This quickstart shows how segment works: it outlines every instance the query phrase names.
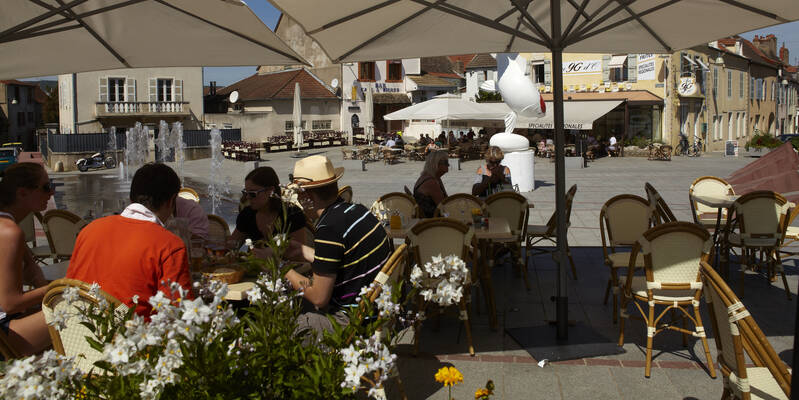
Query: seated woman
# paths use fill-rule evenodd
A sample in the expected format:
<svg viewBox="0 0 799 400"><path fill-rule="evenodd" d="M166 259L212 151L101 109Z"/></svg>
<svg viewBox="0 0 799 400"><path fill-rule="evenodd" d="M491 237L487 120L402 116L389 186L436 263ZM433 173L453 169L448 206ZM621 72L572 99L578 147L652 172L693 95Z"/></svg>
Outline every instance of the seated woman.
<svg viewBox="0 0 799 400"><path fill-rule="evenodd" d="M472 195L483 198L495 193L511 188L511 178L509 168L500 164L504 157L502 150L496 146L490 146L485 153L485 157L486 163L478 168L472 190Z"/></svg>
<svg viewBox="0 0 799 400"><path fill-rule="evenodd" d="M423 170L414 186L413 195L422 213L424 218L432 218L438 204L447 197L447 194L441 178L449 169L448 155L446 151L435 150L428 153Z"/></svg>
<svg viewBox="0 0 799 400"><path fill-rule="evenodd" d="M48 283L39 267L34 261L25 241L25 235L16 222L22 220L31 213L44 211L53 192L53 187L45 170L41 165L32 163L18 163L6 169L0 182L0 278L0 328L7 337L11 347L15 349L24 356L36 354L47 348L51 343L47 324L40 308L43 298L48 289ZM27 292L23 291L23 284L35 287Z"/></svg>
<svg viewBox="0 0 799 400"><path fill-rule="evenodd" d="M250 238L253 242L267 238L283 232L288 233L291 239L305 243L305 233L306 219L302 210L297 206L283 202L280 197L281 192L277 175L272 167L258 167L245 176L245 186L242 192L242 201L246 201L250 204L242 208L236 220L236 227L230 238L239 242Z"/></svg>

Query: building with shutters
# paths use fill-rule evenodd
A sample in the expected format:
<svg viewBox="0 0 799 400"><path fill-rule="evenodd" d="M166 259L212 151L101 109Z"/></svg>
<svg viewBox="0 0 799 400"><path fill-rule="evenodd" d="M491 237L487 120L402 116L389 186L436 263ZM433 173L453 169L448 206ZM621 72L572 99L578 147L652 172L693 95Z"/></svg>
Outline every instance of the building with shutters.
<svg viewBox="0 0 799 400"><path fill-rule="evenodd" d="M59 126L61 133L93 133L102 132L112 127L119 129L126 129L139 122L156 129L161 120L171 123L182 122L185 129L202 129L204 116L203 103L202 67L173 67L162 68L121 69L62 75L58 76L59 92Z"/></svg>

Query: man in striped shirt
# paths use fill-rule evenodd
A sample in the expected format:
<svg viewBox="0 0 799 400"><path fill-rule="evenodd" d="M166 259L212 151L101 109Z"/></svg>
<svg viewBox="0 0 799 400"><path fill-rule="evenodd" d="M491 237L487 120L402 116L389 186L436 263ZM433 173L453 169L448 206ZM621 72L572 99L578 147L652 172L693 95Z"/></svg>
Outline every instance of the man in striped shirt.
<svg viewBox="0 0 799 400"><path fill-rule="evenodd" d="M307 327L317 331L332 330L332 325L327 317L330 313L342 326L349 321L346 311L358 305L356 299L361 288L371 283L391 254L390 243L385 231L376 217L363 205L344 202L338 195L337 181L343 174L343 168L334 168L326 156L316 155L302 159L295 164L293 178L304 190L298 197L306 212L317 218L314 244L313 248L297 243L291 243L288 257L304 259L312 263L313 276L311 281L295 271L289 271L286 277L296 289L302 289L304 299L309 303L298 321L301 329Z"/></svg>

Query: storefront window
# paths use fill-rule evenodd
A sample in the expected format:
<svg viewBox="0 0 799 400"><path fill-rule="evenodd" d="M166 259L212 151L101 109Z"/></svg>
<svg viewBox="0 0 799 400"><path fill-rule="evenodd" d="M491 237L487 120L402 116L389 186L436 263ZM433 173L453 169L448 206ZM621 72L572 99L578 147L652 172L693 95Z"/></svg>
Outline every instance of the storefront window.
<svg viewBox="0 0 799 400"><path fill-rule="evenodd" d="M652 106L629 106L630 117L629 136L632 137L641 137L648 141L655 139L654 128L655 124L653 118Z"/></svg>

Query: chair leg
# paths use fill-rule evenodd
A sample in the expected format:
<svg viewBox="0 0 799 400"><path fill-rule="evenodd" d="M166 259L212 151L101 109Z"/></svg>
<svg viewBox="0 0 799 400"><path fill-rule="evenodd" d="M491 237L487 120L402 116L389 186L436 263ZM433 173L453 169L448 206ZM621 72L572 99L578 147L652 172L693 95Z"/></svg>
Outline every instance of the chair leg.
<svg viewBox="0 0 799 400"><path fill-rule="evenodd" d="M713 378L716 378L715 370L712 358L710 352L703 324L701 317L698 303L693 306L696 323L695 329L700 338L702 342L706 357L706 360L710 376Z"/></svg>
<svg viewBox="0 0 799 400"><path fill-rule="evenodd" d="M528 277L527 265L525 261L521 255L521 244L518 243L513 246L515 252L514 257L518 262L525 285L526 290L529 291L531 288Z"/></svg>
<svg viewBox="0 0 799 400"><path fill-rule="evenodd" d="M416 356L418 355L419 345L419 339L421 324L421 320L417 318L414 322L414 351L413 355ZM424 302L421 297L417 297L417 305L419 313L424 313L425 309Z"/></svg>
<svg viewBox="0 0 799 400"><path fill-rule="evenodd" d="M742 248L741 260L740 271L740 280L739 284L740 294L740 298L744 298L744 287L745 273L747 266L749 262L749 252L746 248Z"/></svg>
<svg viewBox="0 0 799 400"><path fill-rule="evenodd" d="M655 309L654 305L649 305L649 311L647 321L647 343L646 356L645 373L645 377L649 378L651 375L652 354L653 348L653 339L655 334L655 330L654 321L655 317L654 313Z"/></svg>
<svg viewBox="0 0 799 400"><path fill-rule="evenodd" d="M607 305L610 292L611 288L611 279L609 278L607 282L607 284L603 302L604 305Z"/></svg>
<svg viewBox="0 0 799 400"><path fill-rule="evenodd" d="M619 347L623 346L624 342L624 334L625 322L627 318L626 312L627 306L627 300L624 296L621 300L621 305L623 312L621 312L621 318L619 322L619 336L618 345Z"/></svg>
<svg viewBox="0 0 799 400"><path fill-rule="evenodd" d="M573 258L571 254L570 247L567 238L566 243L566 250L568 259L570 264L573 277L576 281L578 279L575 264Z"/></svg>
<svg viewBox="0 0 799 400"><path fill-rule="evenodd" d="M775 265L774 270L780 273L784 286L785 291L787 296L787 300L790 301L792 299L790 290L788 284L783 265L782 264L781 257L778 250L775 250L774 259Z"/></svg>
<svg viewBox="0 0 799 400"><path fill-rule="evenodd" d="M619 318L619 282L617 273L615 268L611 268L611 288L613 299L613 324L617 323Z"/></svg>
<svg viewBox="0 0 799 400"><path fill-rule="evenodd" d="M460 312L460 319L463 321L466 333L467 338L468 348L470 356L475 356L471 330L470 321L466 304L465 299L462 298L459 304Z"/></svg>

